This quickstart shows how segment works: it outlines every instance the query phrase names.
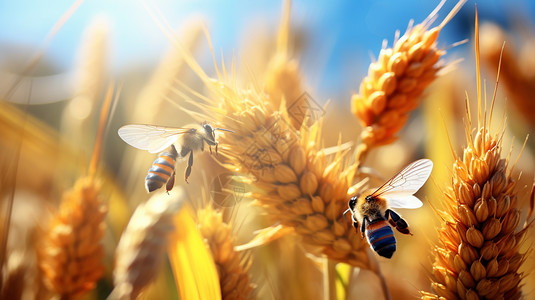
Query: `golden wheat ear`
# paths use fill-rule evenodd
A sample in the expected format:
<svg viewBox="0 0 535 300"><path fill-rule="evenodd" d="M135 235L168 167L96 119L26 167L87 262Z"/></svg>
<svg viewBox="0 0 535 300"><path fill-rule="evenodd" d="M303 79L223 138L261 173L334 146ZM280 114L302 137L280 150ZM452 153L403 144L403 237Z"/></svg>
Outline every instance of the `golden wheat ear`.
<svg viewBox="0 0 535 300"><path fill-rule="evenodd" d="M232 229L231 224L223 222L221 213L216 211L212 207L208 207L197 212L200 232L211 251L218 271L220 285L221 289L222 299L255 299L253 291L255 286L251 283L249 274L250 262L244 254L236 251L234 246L235 244L235 239L232 233Z"/></svg>
<svg viewBox="0 0 535 300"><path fill-rule="evenodd" d="M487 113L486 102L482 107L479 65L478 19L476 10L476 57L478 93L478 111L477 128L471 130L472 122L469 110L467 112L466 137L467 143L462 158L456 157L453 167L452 185L446 189L443 201L443 210L438 212L442 225L439 231L439 242L434 251L433 277L432 288L434 293L421 292L422 299L521 299L521 280L523 276L519 269L525 259L525 253L521 253L519 249L528 225L520 229L519 193L516 188L516 181L511 174L511 167L508 167L508 158L501 158L502 141L503 131L492 135L489 130L495 96L493 96L489 120L486 120Z"/></svg>
<svg viewBox="0 0 535 300"><path fill-rule="evenodd" d="M361 82L359 93L352 96L351 101L351 108L354 115L359 118L361 124L364 128L361 134L361 143L357 149L357 161L362 161L371 148L391 143L397 139L396 135L402 128L408 120L410 112L418 107L422 98L423 91L432 83L441 67L439 60L447 51L437 48L436 41L441 30L460 9L467 0L460 0L440 25L430 28L438 11L444 3L442 0L438 6L428 17L425 21L408 29L404 35L394 41L392 48L382 48L377 61L370 64L368 74Z"/></svg>
<svg viewBox="0 0 535 300"><path fill-rule="evenodd" d="M279 107L283 103L289 109L294 108L303 108L309 106L303 85L303 77L300 72L297 59L290 57L289 48L291 34L290 27L291 0L285 0L283 3L283 9L282 18L277 38L277 45L276 50L269 62L265 75L265 87L264 89L270 100L275 107ZM298 130L305 120L306 114L295 114L290 123Z"/></svg>
<svg viewBox="0 0 535 300"><path fill-rule="evenodd" d="M114 289L108 299L136 299L146 286L153 280L163 264L167 247L168 235L174 230L181 230L173 227L173 217L182 204L185 192L179 188L174 188L169 194L163 193L154 195L146 202L137 207L120 239L115 252L115 266L113 272Z"/></svg>
<svg viewBox="0 0 535 300"><path fill-rule="evenodd" d="M305 243L318 247L331 259L367 269L371 268L367 250L368 244L356 236L355 230L343 219L343 213L347 206L347 193L356 172L356 166L349 164L346 151L340 150L328 157L322 152L321 122L317 122L312 126L303 126L296 131L284 102L278 108L273 105L269 96L261 90L239 88L234 80L228 81L227 73L221 74L216 65L218 79L209 78L191 55L180 44L168 26L157 20L166 34L182 52L186 60L208 89L212 95L209 99L190 89L186 91L200 98L191 104L201 109L201 113L188 110L192 116L199 120L213 119L224 128L234 130L236 134L227 134L219 138L221 162L229 171L246 174L253 179L252 187L255 191L252 196L263 206L275 222L294 228L296 233L302 236Z"/></svg>
<svg viewBox="0 0 535 300"><path fill-rule="evenodd" d="M39 266L43 274L43 279L47 288L59 295L64 299L74 299L86 293L94 288L98 279L102 276L104 269L102 262L104 250L100 242L106 228L104 220L107 210L100 196L100 184L91 178L86 177L78 180L72 189L64 193L59 211L55 214L41 238L40 246L37 250Z"/></svg>
<svg viewBox="0 0 535 300"><path fill-rule="evenodd" d="M58 210L53 216L39 239L39 246L36 250L40 269L43 274L43 280L47 288L63 299L75 299L85 294L94 288L98 280L102 277L104 270L103 260L104 249L100 242L106 229L105 218L107 211L107 206L100 195L102 186L97 178L97 168L102 147L104 134L113 100L114 85L110 85L101 108L95 143L88 170L88 175L77 180L73 188L64 193Z"/></svg>

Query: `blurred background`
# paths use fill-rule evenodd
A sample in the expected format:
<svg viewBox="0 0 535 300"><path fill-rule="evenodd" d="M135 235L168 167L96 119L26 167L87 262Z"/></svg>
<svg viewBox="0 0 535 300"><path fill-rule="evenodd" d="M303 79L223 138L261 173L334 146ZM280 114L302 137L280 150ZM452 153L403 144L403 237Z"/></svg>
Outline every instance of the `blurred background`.
<svg viewBox="0 0 535 300"><path fill-rule="evenodd" d="M130 123L144 123L180 127L192 122L175 104L184 100L175 89L180 84L202 93L202 84L184 63L140 1L84 1L51 39L46 39L53 26L71 5L72 1L0 1L0 86L2 126L0 130L0 169L5 177L13 176L13 158L20 160L15 198L14 215L32 213L34 225L43 208L57 204L62 194L86 169L94 140L98 111L106 88L112 79L122 89L106 136L101 166L110 200L109 220L112 230L107 242L115 243L135 206L148 198L143 186L145 174L156 156L126 145L116 134L118 127ZM328 104L325 110L325 146L335 146L341 133L343 142L357 141L361 126L349 110L351 94L356 93L371 61L376 58L385 39L391 47L396 30L405 31L411 19L418 23L425 19L439 1L398 1L394 0L313 2L300 0L291 3L289 56L297 61L305 91L321 106ZM435 161L436 170L425 193L427 201L439 199L452 162L444 126L448 131L458 155L465 144L463 126L465 92L475 102L475 67L473 49L474 13L475 1L470 0L441 32L438 40L439 48L446 49L444 74L429 88L422 106L402 131L398 142L370 153L367 163L386 179L415 158L428 157ZM150 6L159 9L186 48L190 50L208 75L214 76L213 60L201 24L207 27L218 63L223 58L228 69L234 59L239 81L262 83L262 79L276 50L276 40L282 17L282 1L151 1ZM480 22L490 24L481 30L483 69L488 95L492 95L497 67L497 59L504 39L509 53L498 93L495 118L496 127L505 110L508 120L507 132L504 139L504 156L512 145L513 159L519 154L525 135L533 133L534 119L530 113L535 79L535 2L526 0L506 1L493 0L477 2ZM431 209L427 204L421 211L401 212L414 229L414 237L399 237L399 253L390 261L380 260L395 299L413 299L420 289L429 290L430 243L436 238L434 227L439 225ZM203 184L202 192L197 185L185 185L191 199L206 204L215 178L224 172L209 155L198 155L190 181ZM270 225L267 220L256 218L262 211L249 208L247 199L241 202L234 218L239 220L238 241L246 243L252 236L252 231ZM283 299L284 283L267 278L268 263L254 262L253 281L269 283L260 284L260 299ZM533 178L533 143L531 138L521 157L515 174L523 172L525 176L519 185L521 192L527 194ZM277 259L276 253L286 251L284 244L275 244L258 255L268 261ZM362 271L364 279L353 290L361 291L359 285L378 285L373 276ZM448 0L439 13L437 25L457 2ZM24 135L20 157L16 154L21 143L17 133L22 123L31 134ZM184 185L181 175L186 163L178 163L177 184ZM526 291L533 294L533 275L528 275ZM322 280L318 270L308 275L315 280ZM452 44L466 39L468 43L450 48ZM108 260L113 261L113 247L109 247ZM407 277L407 269L418 271ZM33 224L20 224L29 229ZM531 257L527 265L534 266Z"/></svg>
<svg viewBox="0 0 535 300"><path fill-rule="evenodd" d="M306 1L292 1L292 30L299 45L299 62L307 83L317 89L314 93L318 99L332 99L340 102L347 98L366 72L370 55L376 57L385 38L392 44L395 30L405 30L410 19L420 22L436 7L438 1L413 1L402 3L392 0L375 1L332 1L328 3L310 3ZM107 23L109 43L106 48L108 53L106 62L107 70L115 77L121 78L131 73L149 72L170 46L168 39L163 35L146 11L140 1L97 1L84 2L48 45L45 56L41 61L39 75L59 74L72 71L76 61L76 54L87 27L97 18L104 19ZM280 20L282 4L276 1L257 1L253 4L240 1L151 1L153 5L160 9L173 27L179 28L193 18L199 18L206 22L215 48L229 57L234 53L240 62L259 37L274 36ZM2 71L16 73L21 64L38 50L48 32L73 1L5 1L0 4L0 25L5 29L0 32L1 55L0 60ZM478 5L480 19L495 22L506 29L513 29L521 23L528 25L533 20L534 2L525 0L506 1L490 0ZM469 37L472 31L475 1L468 2L443 33L439 42L446 46ZM455 5L456 1L447 1L440 15L442 18ZM464 48L450 50L450 56Z"/></svg>

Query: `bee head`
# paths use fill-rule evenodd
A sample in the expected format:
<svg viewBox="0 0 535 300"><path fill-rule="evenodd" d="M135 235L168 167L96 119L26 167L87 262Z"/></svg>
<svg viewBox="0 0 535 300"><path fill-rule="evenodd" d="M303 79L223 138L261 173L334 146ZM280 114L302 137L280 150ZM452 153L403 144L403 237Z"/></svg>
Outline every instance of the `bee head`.
<svg viewBox="0 0 535 300"><path fill-rule="evenodd" d="M213 127L210 124L206 123L202 125L204 126L203 127L206 132L207 135L212 137L215 141L214 131Z"/></svg>

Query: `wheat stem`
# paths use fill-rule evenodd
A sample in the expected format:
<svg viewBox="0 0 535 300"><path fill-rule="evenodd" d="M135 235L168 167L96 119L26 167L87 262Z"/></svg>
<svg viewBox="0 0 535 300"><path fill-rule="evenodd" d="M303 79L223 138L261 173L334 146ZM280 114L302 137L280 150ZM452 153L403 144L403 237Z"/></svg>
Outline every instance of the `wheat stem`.
<svg viewBox="0 0 535 300"><path fill-rule="evenodd" d="M336 264L326 257L324 257L322 266L323 268L322 272L323 278L323 299L328 300L337 300L337 295L335 282L336 278L336 269L335 271Z"/></svg>
<svg viewBox="0 0 535 300"><path fill-rule="evenodd" d="M370 271L374 272L377 276L379 280L381 285L381 289L385 300L392 300L391 295L386 279L383 274L376 256L374 255L373 254L371 249L368 249L368 251L371 263L371 267Z"/></svg>

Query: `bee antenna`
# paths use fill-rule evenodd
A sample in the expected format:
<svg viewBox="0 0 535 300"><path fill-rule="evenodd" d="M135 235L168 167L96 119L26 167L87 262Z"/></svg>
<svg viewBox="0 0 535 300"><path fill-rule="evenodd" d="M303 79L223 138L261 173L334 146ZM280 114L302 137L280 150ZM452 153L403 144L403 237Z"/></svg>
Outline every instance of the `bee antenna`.
<svg viewBox="0 0 535 300"><path fill-rule="evenodd" d="M214 130L227 131L232 133L236 133L234 131L227 129L219 128L215 128L212 130L216 131Z"/></svg>

